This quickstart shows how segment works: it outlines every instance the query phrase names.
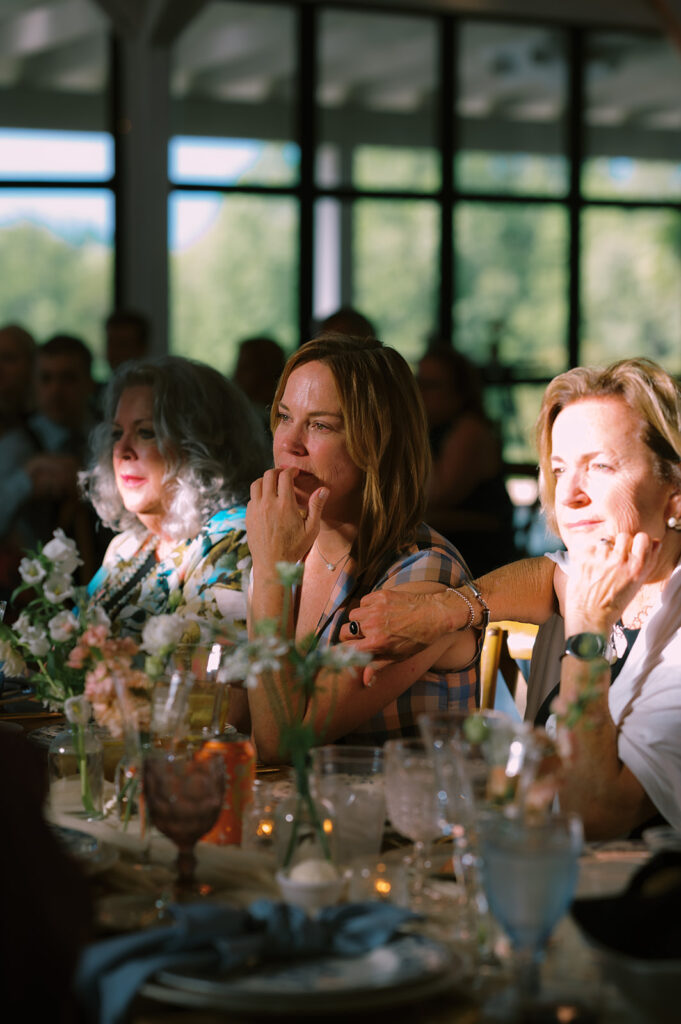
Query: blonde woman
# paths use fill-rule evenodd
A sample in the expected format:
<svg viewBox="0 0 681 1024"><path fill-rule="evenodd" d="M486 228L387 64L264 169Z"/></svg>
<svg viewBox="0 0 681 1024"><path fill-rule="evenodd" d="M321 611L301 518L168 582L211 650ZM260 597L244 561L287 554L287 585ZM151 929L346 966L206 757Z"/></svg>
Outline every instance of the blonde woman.
<svg viewBox="0 0 681 1024"><path fill-rule="evenodd" d="M565 628L564 656L554 667L561 705L581 699L584 714L572 733L573 759L561 793L561 804L582 814L588 836L598 838L621 835L643 825L658 812L681 830L681 447L681 391L671 376L650 360L622 360L606 368L577 368L555 378L545 393L537 429L543 503L550 524L558 530L567 550L556 555L512 564L476 581L493 618L543 622L559 608ZM362 633L358 646L385 655L404 657L465 624L457 594L369 596L354 616ZM478 622L484 609L473 597Z"/></svg>

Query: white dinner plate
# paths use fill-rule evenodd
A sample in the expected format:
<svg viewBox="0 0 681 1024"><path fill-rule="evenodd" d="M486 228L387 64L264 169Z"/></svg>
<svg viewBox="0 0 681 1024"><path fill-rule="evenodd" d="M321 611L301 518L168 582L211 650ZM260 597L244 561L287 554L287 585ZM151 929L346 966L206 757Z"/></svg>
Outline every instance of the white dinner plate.
<svg viewBox="0 0 681 1024"><path fill-rule="evenodd" d="M418 935L405 935L388 944L356 957L331 955L292 963L263 965L247 973L221 976L213 969L202 972L195 967L184 972L180 969L161 971L142 988L141 995L175 1005L218 1009L272 1016L291 1014L309 1015L346 1013L353 1010L389 1007L425 998L454 987L464 975L463 961L441 944Z"/></svg>

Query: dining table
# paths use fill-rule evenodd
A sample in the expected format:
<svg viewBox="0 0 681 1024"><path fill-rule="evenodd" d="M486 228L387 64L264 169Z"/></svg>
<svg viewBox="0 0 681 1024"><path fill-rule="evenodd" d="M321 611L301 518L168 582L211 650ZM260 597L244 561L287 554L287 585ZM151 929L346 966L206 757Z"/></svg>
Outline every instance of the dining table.
<svg viewBox="0 0 681 1024"><path fill-rule="evenodd" d="M153 894L172 883L176 847L153 828L150 835L141 836L139 819L132 817L125 828L113 812L99 820L87 820L61 811L54 803L47 809L48 820L59 828L90 836L97 840L97 854L81 862L89 881L96 914L97 940L150 924L143 911L153 907ZM426 909L410 929L448 949L452 957L450 975L431 988L387 992L364 1008L361 1000L350 1005L353 1022L396 1021L417 1018L420 1024L476 1024L484 1020L483 1005L488 996L508 982L508 944L499 932L495 954L484 963L478 955L462 949L449 924L445 901L432 915ZM565 1002L562 1024L575 1024L598 1021L602 1024L652 1024L603 976L597 951L592 948L568 913L560 922L551 937L542 971L542 985L547 992L558 991ZM238 1024L243 1021L346 1018L343 1001L330 998L322 1015L307 1003L303 984L297 1000L273 1006L257 998L252 1007L242 999L234 1005L229 1001L183 992L152 978L139 991L130 1009L129 1024ZM213 889L211 899L230 907L247 908L257 899L280 900L272 854L232 845L221 846L201 841L197 847L197 882ZM641 841L586 844L580 862L577 896L599 896L621 892L650 853ZM398 860L406 851L390 847L392 837L387 834L386 856ZM277 775L260 775L271 782Z"/></svg>

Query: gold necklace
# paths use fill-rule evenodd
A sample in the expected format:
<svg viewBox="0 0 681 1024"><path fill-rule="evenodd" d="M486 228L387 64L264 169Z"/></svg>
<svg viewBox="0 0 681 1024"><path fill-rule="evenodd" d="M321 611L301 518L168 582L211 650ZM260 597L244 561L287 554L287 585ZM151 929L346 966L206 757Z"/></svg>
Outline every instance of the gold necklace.
<svg viewBox="0 0 681 1024"><path fill-rule="evenodd" d="M317 540L315 543L315 549L329 572L334 572L338 566L345 562L348 558L350 554L350 549L334 563L327 559L322 553Z"/></svg>
<svg viewBox="0 0 681 1024"><path fill-rule="evenodd" d="M636 613L632 617L626 628L633 629L641 629L643 625L659 598L664 588L666 581L664 581L657 590L657 592L647 604L642 605Z"/></svg>

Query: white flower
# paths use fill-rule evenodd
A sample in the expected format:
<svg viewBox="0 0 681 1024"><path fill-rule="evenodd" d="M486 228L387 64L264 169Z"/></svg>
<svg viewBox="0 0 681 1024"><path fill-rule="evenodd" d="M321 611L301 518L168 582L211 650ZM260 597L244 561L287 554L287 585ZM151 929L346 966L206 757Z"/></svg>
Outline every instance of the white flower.
<svg viewBox="0 0 681 1024"><path fill-rule="evenodd" d="M25 633L21 641L27 646L31 654L36 657L44 657L48 652L50 648L50 643L47 634L44 630L31 626Z"/></svg>
<svg viewBox="0 0 681 1024"><path fill-rule="evenodd" d="M26 671L26 665L20 654L14 649L9 641L5 640L0 640L0 667L4 675L8 678L13 678L24 675Z"/></svg>
<svg viewBox="0 0 681 1024"><path fill-rule="evenodd" d="M83 564L74 541L67 537L62 529L55 529L53 539L46 544L42 551L43 555L52 561L61 573L72 574L78 566Z"/></svg>
<svg viewBox="0 0 681 1024"><path fill-rule="evenodd" d="M31 584L39 583L46 575L46 570L38 559L30 559L25 557L20 560L19 572L24 582Z"/></svg>
<svg viewBox="0 0 681 1024"><path fill-rule="evenodd" d="M337 644L319 652L320 663L329 669L339 671L345 668L354 667L358 667L366 665L372 660L372 655L365 652L358 651L353 646L344 644Z"/></svg>
<svg viewBox="0 0 681 1024"><path fill-rule="evenodd" d="M51 639L55 642L63 642L69 640L78 630L80 625L78 619L72 611L63 610L51 619L48 623L48 628Z"/></svg>
<svg viewBox="0 0 681 1024"><path fill-rule="evenodd" d="M251 665L251 672L257 676L269 672L278 672L281 668L281 662L274 656L264 656L253 661Z"/></svg>
<svg viewBox="0 0 681 1024"><path fill-rule="evenodd" d="M244 680L250 671L251 661L248 651L245 646L238 647L231 653L223 656L218 675L219 682L235 682Z"/></svg>
<svg viewBox="0 0 681 1024"><path fill-rule="evenodd" d="M248 689L255 689L259 686L260 682L259 677L253 669L251 669L246 676L243 681L244 687Z"/></svg>
<svg viewBox="0 0 681 1024"><path fill-rule="evenodd" d="M166 615L154 616L148 619L142 633L142 647L149 654L157 656L175 647L179 643L186 627L186 623L180 615Z"/></svg>
<svg viewBox="0 0 681 1024"><path fill-rule="evenodd" d="M22 612L15 622L12 628L21 641L25 642L25 636L33 627L30 619L26 612Z"/></svg>
<svg viewBox="0 0 681 1024"><path fill-rule="evenodd" d="M91 706L89 701L82 695L69 697L64 703L64 714L68 721L75 724L85 725L89 722L91 714Z"/></svg>
<svg viewBox="0 0 681 1024"><path fill-rule="evenodd" d="M74 592L73 582L70 576L64 573L55 571L49 575L43 586L43 592L45 597L50 603L59 604L73 596Z"/></svg>

